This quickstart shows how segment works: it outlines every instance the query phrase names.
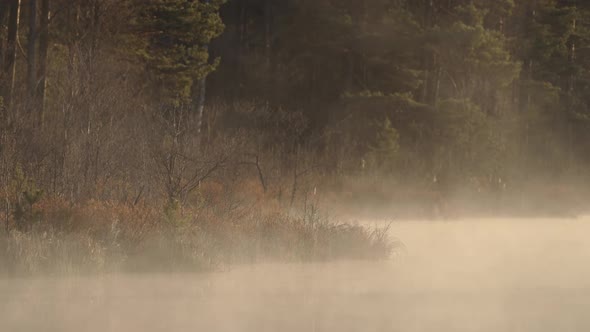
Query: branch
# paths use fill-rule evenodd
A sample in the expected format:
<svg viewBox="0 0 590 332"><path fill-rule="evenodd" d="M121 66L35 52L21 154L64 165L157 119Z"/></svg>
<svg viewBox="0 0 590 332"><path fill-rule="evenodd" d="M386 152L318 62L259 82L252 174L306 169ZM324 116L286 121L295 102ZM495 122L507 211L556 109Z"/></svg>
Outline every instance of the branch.
<svg viewBox="0 0 590 332"><path fill-rule="evenodd" d="M250 155L255 157L255 162L249 161L245 161L237 163L240 165L244 165L255 166L257 170L259 179L265 193L267 192L267 187L265 179L263 173L261 166L260 168L259 155L247 154L245 155Z"/></svg>
<svg viewBox="0 0 590 332"><path fill-rule="evenodd" d="M28 62L28 58L27 54L23 48L21 43L20 41L20 37L19 39L17 35L16 42L18 47L21 52L22 55L26 62Z"/></svg>
<svg viewBox="0 0 590 332"><path fill-rule="evenodd" d="M193 191L198 187L200 183L211 176L215 171L219 169L223 162L216 162L215 165L205 172L205 174L200 177L197 176L197 175L187 182L187 184L183 189L187 194Z"/></svg>

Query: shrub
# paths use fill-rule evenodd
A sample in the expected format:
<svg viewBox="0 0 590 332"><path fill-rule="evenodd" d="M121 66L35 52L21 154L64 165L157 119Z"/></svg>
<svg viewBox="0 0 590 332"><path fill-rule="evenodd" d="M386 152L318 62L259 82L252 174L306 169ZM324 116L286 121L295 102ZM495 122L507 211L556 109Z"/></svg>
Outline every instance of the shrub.
<svg viewBox="0 0 590 332"><path fill-rule="evenodd" d="M300 216L260 209L250 210L238 220L234 218L216 218L212 215L204 215L193 209L185 209L180 215L182 222L170 222L170 216L163 211L142 205L133 206L92 200L82 204L72 205L63 200L54 198L44 198L36 208L40 221L27 231L13 230L0 236L0 264L6 267L5 272L18 275L80 273L112 271L163 271L180 270L201 271L215 269L228 264L271 261L323 261L339 259L385 259L396 249L396 243L389 240L387 228L370 230L363 226L337 223L322 217L315 208Z"/></svg>

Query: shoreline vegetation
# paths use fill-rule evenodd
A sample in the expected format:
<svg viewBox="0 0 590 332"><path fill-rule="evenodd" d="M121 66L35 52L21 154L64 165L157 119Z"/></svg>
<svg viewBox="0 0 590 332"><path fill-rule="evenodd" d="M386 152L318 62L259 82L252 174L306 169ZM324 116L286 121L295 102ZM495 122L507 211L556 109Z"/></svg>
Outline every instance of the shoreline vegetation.
<svg viewBox="0 0 590 332"><path fill-rule="evenodd" d="M543 180L536 183L519 181L503 183L502 187L481 186L477 179L469 178L460 181L456 181L442 189L431 182L420 185L399 180L374 177L364 178L352 178L342 181L342 185L338 186L341 192L328 195L325 205L329 210L338 211L338 215L366 219L395 220L433 220L479 218L575 218L589 213L586 199L590 194L586 186L588 179L582 178Z"/></svg>
<svg viewBox="0 0 590 332"><path fill-rule="evenodd" d="M537 187L535 195L526 195L522 192L504 188L501 192L457 186L443 198L430 187L416 188L402 187L399 182L386 183L383 178L372 183L366 178L350 178L342 187L324 179L323 187L332 187L330 191L319 191L318 187L308 188L292 205L280 202L271 186L266 194L255 178L232 187L225 187L213 180L203 182L184 204L166 202L155 203L142 201L122 202L90 199L82 203L74 203L44 194L28 180L21 181L26 190L19 194L1 224L4 228L0 235L0 275L5 277L130 272L197 272L214 271L236 264L279 262L326 262L338 260L385 260L405 250L402 241L393 238L388 226L368 226L348 222L351 216L363 219L398 220L444 220L477 217L573 217L584 212L583 191L565 191L563 186ZM328 217L326 211L338 212Z"/></svg>
<svg viewBox="0 0 590 332"><path fill-rule="evenodd" d="M204 218L194 211L184 211L182 215L171 215L144 205L126 206L106 202L90 201L85 204L73 206L54 200L41 200L35 208L27 213L19 222L25 224L0 234L0 276L66 275L71 274L122 272L171 272L186 271L195 272L214 271L233 264L277 262L319 262L339 260L375 260L388 259L392 253L402 247L401 243L390 238L387 227L371 228L354 224L333 222L321 216L315 207L297 215L274 211L263 212L253 209L240 213L239 219L229 219L221 220L210 216Z"/></svg>

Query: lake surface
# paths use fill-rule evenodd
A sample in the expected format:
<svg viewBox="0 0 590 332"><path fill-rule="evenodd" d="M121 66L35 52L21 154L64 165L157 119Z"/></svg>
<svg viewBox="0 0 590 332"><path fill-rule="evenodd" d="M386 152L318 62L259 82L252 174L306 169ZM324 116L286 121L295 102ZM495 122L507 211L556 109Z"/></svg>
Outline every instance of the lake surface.
<svg viewBox="0 0 590 332"><path fill-rule="evenodd" d="M590 331L590 218L556 219L472 220L429 222L395 222L390 231L405 243L408 252L398 259L384 262L343 262L324 264L272 264L234 267L231 271L207 274L112 275L106 276L50 279L0 280L0 331L170 331L470 331Z"/></svg>

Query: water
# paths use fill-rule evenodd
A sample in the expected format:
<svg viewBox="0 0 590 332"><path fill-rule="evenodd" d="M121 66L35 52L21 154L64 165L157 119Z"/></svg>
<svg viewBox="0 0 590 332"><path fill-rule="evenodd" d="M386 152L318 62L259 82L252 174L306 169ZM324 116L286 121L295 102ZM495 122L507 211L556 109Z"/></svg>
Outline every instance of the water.
<svg viewBox="0 0 590 332"><path fill-rule="evenodd" d="M303 331L590 331L590 317L587 313L590 299L590 244L588 240L590 218L566 220L473 220L438 222L396 222L390 231L406 243L408 255L396 261L370 263L362 262L344 262L325 264L279 264L236 267L230 271L208 274L114 275L97 277L0 281L0 331Z"/></svg>

